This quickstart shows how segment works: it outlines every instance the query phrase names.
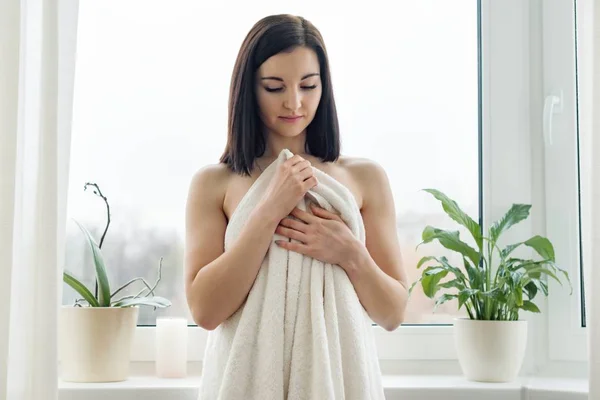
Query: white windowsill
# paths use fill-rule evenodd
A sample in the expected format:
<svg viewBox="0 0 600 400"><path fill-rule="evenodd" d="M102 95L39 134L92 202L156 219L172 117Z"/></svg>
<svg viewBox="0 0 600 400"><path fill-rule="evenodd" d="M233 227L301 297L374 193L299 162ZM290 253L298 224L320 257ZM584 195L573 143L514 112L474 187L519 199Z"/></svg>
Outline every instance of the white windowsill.
<svg viewBox="0 0 600 400"><path fill-rule="evenodd" d="M461 376L433 375L384 375L384 386L387 400L462 400L467 399L512 400L580 400L587 399L588 385L586 379L546 378L521 378L511 383L500 384L469 382ZM123 382L95 384L72 383L59 381L59 400L77 400L81 399L92 400L136 400L142 398L146 400L197 400L198 376L192 376L182 379L162 379L152 376L134 376Z"/></svg>

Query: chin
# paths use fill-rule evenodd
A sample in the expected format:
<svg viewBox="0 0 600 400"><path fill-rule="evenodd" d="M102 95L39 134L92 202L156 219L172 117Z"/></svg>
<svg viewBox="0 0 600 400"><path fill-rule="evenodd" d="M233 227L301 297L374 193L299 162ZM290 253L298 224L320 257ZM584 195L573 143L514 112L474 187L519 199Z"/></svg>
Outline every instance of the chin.
<svg viewBox="0 0 600 400"><path fill-rule="evenodd" d="M302 133L302 131L298 132L294 131L295 132L281 132L279 133L280 135L281 136L289 138L293 138L301 135Z"/></svg>
<svg viewBox="0 0 600 400"><path fill-rule="evenodd" d="M295 137L301 134L306 131L306 127L293 127L295 128L289 127L278 127L278 129L276 129L272 130L278 134L278 135L286 137Z"/></svg>

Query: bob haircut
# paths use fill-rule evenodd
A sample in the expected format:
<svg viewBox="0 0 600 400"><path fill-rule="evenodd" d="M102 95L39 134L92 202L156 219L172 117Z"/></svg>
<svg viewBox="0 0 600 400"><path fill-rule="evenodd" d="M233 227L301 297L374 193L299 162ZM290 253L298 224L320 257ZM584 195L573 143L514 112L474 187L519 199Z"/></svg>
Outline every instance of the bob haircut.
<svg viewBox="0 0 600 400"><path fill-rule="evenodd" d="M228 134L226 147L220 159L221 163L227 164L230 169L236 173L249 176L254 164L255 158L262 156L266 149L266 139L263 132L263 125L259 115L258 105L255 92L257 70L267 59L281 52L288 52L297 47L303 46L314 50L318 56L322 89L321 98L313 120L307 127L305 152L326 161L337 161L340 151L339 127L332 87L328 56L322 36L314 25L302 17L285 14L266 16L255 24L245 38L238 53L231 79L228 109Z"/></svg>

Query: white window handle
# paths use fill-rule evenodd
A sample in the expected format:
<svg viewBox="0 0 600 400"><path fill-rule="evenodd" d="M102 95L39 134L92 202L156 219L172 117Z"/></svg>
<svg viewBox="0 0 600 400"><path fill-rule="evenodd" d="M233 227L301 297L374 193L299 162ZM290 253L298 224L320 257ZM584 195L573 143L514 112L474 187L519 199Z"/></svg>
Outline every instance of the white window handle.
<svg viewBox="0 0 600 400"><path fill-rule="evenodd" d="M553 143L552 128L552 123L553 115L562 111L562 93L560 96L552 95L546 96L544 104L543 115L543 133L545 144L550 147Z"/></svg>

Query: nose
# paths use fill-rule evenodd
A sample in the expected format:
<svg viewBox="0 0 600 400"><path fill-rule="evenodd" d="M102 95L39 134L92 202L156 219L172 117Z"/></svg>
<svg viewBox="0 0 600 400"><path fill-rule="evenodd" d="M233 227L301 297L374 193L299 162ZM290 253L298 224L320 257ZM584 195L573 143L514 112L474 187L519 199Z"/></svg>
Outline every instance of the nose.
<svg viewBox="0 0 600 400"><path fill-rule="evenodd" d="M290 110L294 111L300 108L302 103L301 98L301 93L296 89L290 89L292 90L288 90L286 96L284 100L284 107Z"/></svg>

